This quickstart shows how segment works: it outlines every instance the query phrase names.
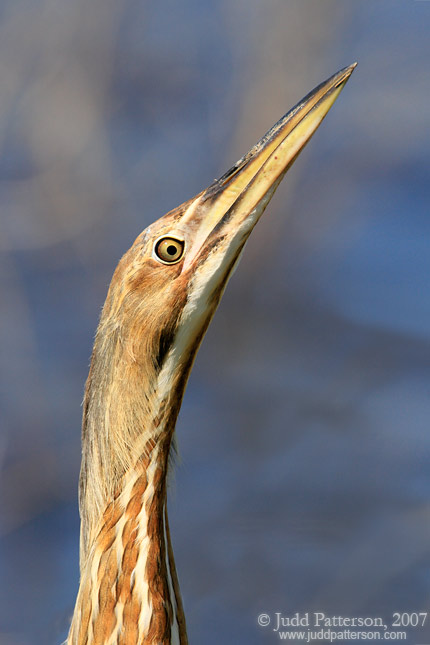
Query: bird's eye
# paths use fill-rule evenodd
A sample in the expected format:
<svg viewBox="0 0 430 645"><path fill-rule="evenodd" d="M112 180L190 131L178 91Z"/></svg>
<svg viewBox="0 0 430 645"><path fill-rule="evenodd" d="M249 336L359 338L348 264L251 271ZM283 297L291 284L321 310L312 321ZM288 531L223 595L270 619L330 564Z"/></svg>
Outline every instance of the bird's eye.
<svg viewBox="0 0 430 645"><path fill-rule="evenodd" d="M181 258L183 254L184 248L184 242L174 238L166 237L161 239L156 243L155 248L155 253L158 259L165 263L169 263L170 264L178 262Z"/></svg>

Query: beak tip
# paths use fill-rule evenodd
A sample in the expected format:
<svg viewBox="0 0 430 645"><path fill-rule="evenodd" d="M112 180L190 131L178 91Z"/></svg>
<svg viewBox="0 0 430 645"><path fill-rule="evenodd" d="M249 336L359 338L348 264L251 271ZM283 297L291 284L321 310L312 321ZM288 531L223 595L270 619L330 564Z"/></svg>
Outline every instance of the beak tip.
<svg viewBox="0 0 430 645"><path fill-rule="evenodd" d="M356 67L358 63L356 61L350 65L340 70L332 78L335 82L334 88L343 87L349 79L351 75Z"/></svg>
<svg viewBox="0 0 430 645"><path fill-rule="evenodd" d="M356 61L342 70L347 76L348 77L349 77L357 66L358 64L358 62Z"/></svg>

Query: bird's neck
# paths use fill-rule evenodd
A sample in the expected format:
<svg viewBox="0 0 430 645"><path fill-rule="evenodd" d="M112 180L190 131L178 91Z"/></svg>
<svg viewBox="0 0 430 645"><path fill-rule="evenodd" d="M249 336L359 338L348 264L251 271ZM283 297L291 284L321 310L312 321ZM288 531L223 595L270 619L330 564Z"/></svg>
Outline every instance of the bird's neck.
<svg viewBox="0 0 430 645"><path fill-rule="evenodd" d="M166 482L172 436L185 384L183 379L164 393L160 391L156 369L152 369L127 342L127 336L120 327L114 326L109 335L97 334L84 402L83 449L80 490L81 534L81 582L68 642L70 645L127 643L187 644L184 617L170 539L166 505Z"/></svg>
<svg viewBox="0 0 430 645"><path fill-rule="evenodd" d="M90 547L81 575L81 582L69 639L69 645L126 643L132 645L142 644L183 645L187 643L184 617L170 539L166 505L166 488L164 455L155 445L141 460L138 468L126 478L120 494L108 506L103 515L99 531Z"/></svg>

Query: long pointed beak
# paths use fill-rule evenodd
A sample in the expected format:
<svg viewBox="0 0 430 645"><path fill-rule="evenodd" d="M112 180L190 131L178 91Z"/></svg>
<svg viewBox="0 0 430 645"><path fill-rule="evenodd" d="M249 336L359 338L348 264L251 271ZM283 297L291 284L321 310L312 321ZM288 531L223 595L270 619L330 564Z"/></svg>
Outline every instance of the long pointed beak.
<svg viewBox="0 0 430 645"><path fill-rule="evenodd" d="M187 250L184 269L195 263L203 249L216 237L230 237L229 246L241 247L263 212L285 173L316 130L330 109L358 63L354 63L338 72L319 85L273 126L247 154L243 157L226 173L198 196L189 206L181 219L181 229L191 228L193 232L192 247ZM233 243L232 236L237 240L237 244Z"/></svg>

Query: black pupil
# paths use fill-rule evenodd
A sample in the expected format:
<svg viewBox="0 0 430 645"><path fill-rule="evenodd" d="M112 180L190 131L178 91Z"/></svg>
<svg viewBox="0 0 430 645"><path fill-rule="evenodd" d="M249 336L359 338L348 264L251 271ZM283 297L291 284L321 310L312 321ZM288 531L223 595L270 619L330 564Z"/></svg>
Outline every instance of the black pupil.
<svg viewBox="0 0 430 645"><path fill-rule="evenodd" d="M176 254L177 252L177 248L173 245L169 245L167 248L167 253L172 256Z"/></svg>

